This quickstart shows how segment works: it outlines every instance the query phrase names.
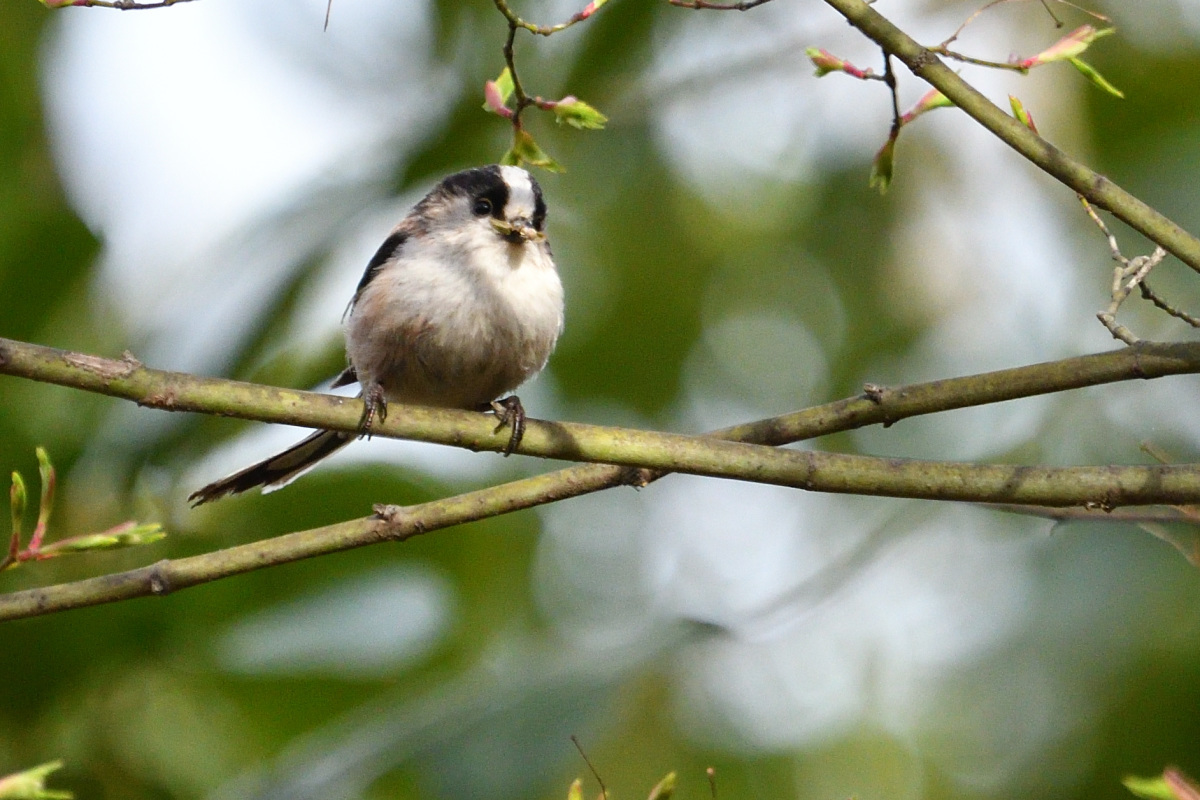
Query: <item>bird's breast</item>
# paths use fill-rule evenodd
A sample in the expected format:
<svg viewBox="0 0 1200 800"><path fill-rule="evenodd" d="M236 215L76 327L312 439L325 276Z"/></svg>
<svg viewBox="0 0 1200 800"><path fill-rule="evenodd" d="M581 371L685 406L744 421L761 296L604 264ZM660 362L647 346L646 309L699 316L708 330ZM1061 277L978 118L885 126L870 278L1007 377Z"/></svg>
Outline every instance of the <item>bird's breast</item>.
<svg viewBox="0 0 1200 800"><path fill-rule="evenodd" d="M563 316L562 285L545 246L503 244L505 258L473 259L456 253L457 258L410 259L385 268L362 290L346 322L347 354L362 381L381 384L389 398L403 402L449 407L474 408L514 389L544 366L561 331Z"/></svg>

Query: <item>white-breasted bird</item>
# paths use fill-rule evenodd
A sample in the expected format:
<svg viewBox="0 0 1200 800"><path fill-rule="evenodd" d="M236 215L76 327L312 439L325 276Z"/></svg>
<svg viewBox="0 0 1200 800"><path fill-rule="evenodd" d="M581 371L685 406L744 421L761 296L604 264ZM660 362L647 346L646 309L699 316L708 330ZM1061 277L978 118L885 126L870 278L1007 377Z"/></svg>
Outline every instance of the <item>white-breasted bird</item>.
<svg viewBox="0 0 1200 800"><path fill-rule="evenodd" d="M492 410L511 430L508 453L519 443L524 427L524 411L517 397L500 398L542 370L563 327L563 290L545 234L546 208L540 187L528 172L515 166L488 166L459 172L444 179L397 225L371 259L353 297L344 322L348 367L333 383L334 387L359 382L364 402L363 433L386 414L386 401L473 410ZM196 505L261 486L265 492L281 487L354 439L357 434L320 430L289 449L197 490L188 499Z"/></svg>

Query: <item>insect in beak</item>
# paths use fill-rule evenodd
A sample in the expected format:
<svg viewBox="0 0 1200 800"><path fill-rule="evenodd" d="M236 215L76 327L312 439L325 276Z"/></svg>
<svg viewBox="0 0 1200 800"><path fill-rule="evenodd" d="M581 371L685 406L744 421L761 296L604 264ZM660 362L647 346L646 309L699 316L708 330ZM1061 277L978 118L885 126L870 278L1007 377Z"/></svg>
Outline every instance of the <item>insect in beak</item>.
<svg viewBox="0 0 1200 800"><path fill-rule="evenodd" d="M490 221L494 229L508 242L514 244L521 244L525 242L539 242L545 239L545 235L535 229L528 219L517 218L510 222L493 218Z"/></svg>

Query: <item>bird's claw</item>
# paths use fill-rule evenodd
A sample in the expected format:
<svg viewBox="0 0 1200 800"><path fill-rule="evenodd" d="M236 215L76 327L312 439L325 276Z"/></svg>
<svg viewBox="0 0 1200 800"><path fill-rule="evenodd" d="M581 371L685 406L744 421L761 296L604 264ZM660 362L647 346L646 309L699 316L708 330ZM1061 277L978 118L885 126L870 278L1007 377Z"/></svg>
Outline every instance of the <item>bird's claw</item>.
<svg viewBox="0 0 1200 800"><path fill-rule="evenodd" d="M526 424L526 415L519 397L514 395L500 400L491 402L490 406L498 421L499 421L493 433L497 433L506 426L510 427L510 435L508 443L502 452L506 457L512 454L519 445L524 435Z"/></svg>
<svg viewBox="0 0 1200 800"><path fill-rule="evenodd" d="M370 437L376 417L380 423L386 421L387 411L387 402L382 386L377 383L364 388L363 396L364 408L363 414L360 424L361 435Z"/></svg>

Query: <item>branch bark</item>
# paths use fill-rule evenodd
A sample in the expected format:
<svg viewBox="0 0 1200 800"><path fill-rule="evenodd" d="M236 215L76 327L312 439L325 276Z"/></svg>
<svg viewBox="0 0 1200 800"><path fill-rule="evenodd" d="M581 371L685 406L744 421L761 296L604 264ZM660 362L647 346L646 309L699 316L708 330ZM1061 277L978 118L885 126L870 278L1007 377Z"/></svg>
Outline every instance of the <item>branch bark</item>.
<svg viewBox="0 0 1200 800"><path fill-rule="evenodd" d="M387 540L401 540L422 533L629 483L645 483L670 470L739 478L825 491L1052 506L1077 504L1106 509L1122 504L1200 502L1200 466L1076 467L1058 468L929 462L764 448L757 445L776 445L873 424L891 424L906 417L1130 379L1200 372L1200 344L1142 344L1118 351L903 387L870 387L863 395L698 437L531 420L519 452L557 458L592 458L629 465L595 464L575 467L408 508L381 505L373 516L109 576L0 596L0 621L143 596L158 595L243 572ZM362 410L356 400L148 369L129 356L117 361L0 339L0 372L129 399L153 408L201 412L354 431ZM397 406L376 434L502 451L508 436L494 434L492 421L473 413Z"/></svg>

